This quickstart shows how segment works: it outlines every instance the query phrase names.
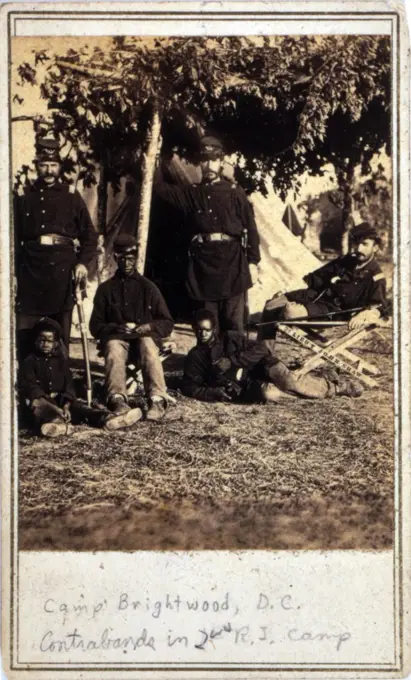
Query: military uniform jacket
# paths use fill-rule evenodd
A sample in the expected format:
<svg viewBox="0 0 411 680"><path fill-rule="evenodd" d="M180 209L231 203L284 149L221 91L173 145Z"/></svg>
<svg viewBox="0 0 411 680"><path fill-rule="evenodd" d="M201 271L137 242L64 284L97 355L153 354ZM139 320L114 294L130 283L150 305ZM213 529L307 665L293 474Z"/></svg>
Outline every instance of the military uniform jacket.
<svg viewBox="0 0 411 680"><path fill-rule="evenodd" d="M258 234L251 206L244 191L239 187L224 179L214 183L207 184L191 185L186 187L174 186L163 181L161 173L157 172L154 190L159 197L179 209L184 217L184 224L189 250L189 261L186 285L191 298L203 301L215 301L231 298L244 292L252 286L248 263L257 264L260 259ZM197 234L222 233L234 237L234 240L206 242L201 243L193 239ZM247 249L242 248L242 237L244 230L247 235Z"/></svg>
<svg viewBox="0 0 411 680"><path fill-rule="evenodd" d="M364 266L357 266L357 259L350 255L346 255L326 264L308 275L304 279L308 286L308 290L295 291L286 296L291 300L304 304L304 302L312 302L316 297L321 296L319 300L333 308L344 310L353 308L379 306L384 314L386 306L386 280L378 263L374 257Z"/></svg>
<svg viewBox="0 0 411 680"><path fill-rule="evenodd" d="M264 368L277 363L278 359L274 357L264 343L249 340L244 336L234 331L228 331L220 336L213 345L199 344L190 350L185 360L182 390L185 395L203 401L216 401L216 389L219 384L219 376L213 364L223 357L228 357L234 369L244 368L249 377L255 379L264 378ZM257 375L255 368L261 368L261 373Z"/></svg>
<svg viewBox="0 0 411 680"><path fill-rule="evenodd" d="M40 178L30 186L25 188L22 195L15 196L14 215L16 270L18 282L17 305L19 311L25 314L44 315L51 315L71 309L73 305L72 272L74 267L78 262L88 266L95 254L97 238L88 210L78 191L71 192L68 185L58 181L49 188ZM79 250L77 256L73 244L42 245L38 242L39 237L48 234L57 234L79 242Z"/></svg>
<svg viewBox="0 0 411 680"><path fill-rule="evenodd" d="M69 367L68 360L67 361L58 349L54 354L48 355L34 352L25 359L19 371L19 384L23 396L31 402L35 399L42 398L51 398L50 395L57 395L61 401L75 401L75 392L73 384L72 377Z"/></svg>
<svg viewBox="0 0 411 680"><path fill-rule="evenodd" d="M130 321L138 325L150 323L150 330L143 335L153 338L159 345L161 338L167 337L173 330L173 321L164 299L159 290L151 281L137 273L124 278L118 269L116 274L110 279L101 284L98 288L95 296L93 310L90 320L90 330L92 335L101 341L103 345L110 339L120 339L131 340L142 336L121 333L118 328Z"/></svg>

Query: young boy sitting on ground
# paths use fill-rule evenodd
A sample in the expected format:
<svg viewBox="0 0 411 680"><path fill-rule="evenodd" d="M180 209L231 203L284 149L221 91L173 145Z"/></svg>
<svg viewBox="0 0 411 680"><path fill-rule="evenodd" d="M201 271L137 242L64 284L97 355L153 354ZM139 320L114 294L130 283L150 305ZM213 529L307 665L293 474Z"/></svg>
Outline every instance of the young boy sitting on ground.
<svg viewBox="0 0 411 680"><path fill-rule="evenodd" d="M88 422L91 426L102 427L108 430L115 430L133 425L143 416L140 408L131 409L125 414L116 416L105 409L100 410L88 407L77 400L68 361L62 353L60 340L62 336L62 330L58 323L51 319L45 317L36 325L34 349L24 361L19 371L19 391L29 407L35 423L43 436L52 437L73 434L73 424Z"/></svg>
<svg viewBox="0 0 411 680"><path fill-rule="evenodd" d="M234 331L218 334L216 316L206 308L196 312L193 321L193 329L197 339L197 345L190 350L185 360L182 390L185 395L201 401L218 401L229 402L234 401L261 402L276 401L289 395L306 398L321 399L339 396L359 397L362 392L362 387L350 378L334 376L332 380L309 373L305 375L296 376L284 363L270 353L264 343L249 340L244 336Z"/></svg>

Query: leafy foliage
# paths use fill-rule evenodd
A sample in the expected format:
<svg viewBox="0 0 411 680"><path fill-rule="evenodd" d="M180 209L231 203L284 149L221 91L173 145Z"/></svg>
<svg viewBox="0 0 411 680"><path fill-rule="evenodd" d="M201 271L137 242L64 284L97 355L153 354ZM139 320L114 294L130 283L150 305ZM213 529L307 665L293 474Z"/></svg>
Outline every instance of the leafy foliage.
<svg viewBox="0 0 411 680"><path fill-rule="evenodd" d="M352 200L357 214L357 220L369 221L376 229L383 242L387 254L392 251L392 181L387 175L383 165L379 163L376 169L372 170L365 178L360 175L353 182ZM340 189L323 192L316 196L309 196L299 204L298 208L304 212L309 228L313 228L318 219L322 229L320 239L322 244L325 248L333 244L336 248L342 236L342 214L344 207L344 191Z"/></svg>
<svg viewBox="0 0 411 680"><path fill-rule="evenodd" d="M354 188L354 200L362 219L366 221L370 221L377 230L389 252L392 252L392 184L390 179L386 175L383 165L378 164L377 169L373 171L365 181L359 182Z"/></svg>
<svg viewBox="0 0 411 680"><path fill-rule="evenodd" d="M35 55L35 63L48 61L47 77L39 86L53 113L56 131L65 138L68 152L81 169L79 177L87 184L95 182L96 164L104 164L106 180L117 187L120 177L137 170L139 154L145 146L152 107L157 106L162 113L165 154L175 149L190 159L195 150L199 134L206 129L222 135L228 153L238 156L237 179L247 191L266 191L269 181L282 196L291 188L298 192L301 175L305 172L321 176L325 163L333 162L342 186L350 167L360 164L365 173L374 154L385 145L389 153L390 51L389 38L384 36L215 37L147 38L115 37L107 49L85 45L61 55L49 55L43 50ZM19 68L20 79L29 83L35 82L35 68L26 63Z"/></svg>

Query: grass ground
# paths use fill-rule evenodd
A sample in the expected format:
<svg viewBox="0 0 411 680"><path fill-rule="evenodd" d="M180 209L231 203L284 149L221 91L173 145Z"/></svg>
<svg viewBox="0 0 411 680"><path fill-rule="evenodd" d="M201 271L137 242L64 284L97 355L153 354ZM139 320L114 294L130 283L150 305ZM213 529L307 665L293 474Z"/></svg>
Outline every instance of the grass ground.
<svg viewBox="0 0 411 680"><path fill-rule="evenodd" d="M176 392L178 405L171 407L161 424L138 423L130 430L112 433L80 426L70 440L43 440L23 430L20 437L19 464L19 540L21 549L88 550L187 549L382 549L391 547L393 535L393 406L392 343L389 330L363 343L357 351L380 368L379 388L367 389L358 400L345 397L321 402L296 399L269 405L206 404L184 398ZM184 352L193 344L193 336L181 327L177 335L177 353L164 364L169 388L177 390ZM279 355L289 361L301 353L288 342L278 342ZM102 365L93 352L93 369L97 382L102 380ZM77 343L71 349L74 367L80 366L81 348Z"/></svg>

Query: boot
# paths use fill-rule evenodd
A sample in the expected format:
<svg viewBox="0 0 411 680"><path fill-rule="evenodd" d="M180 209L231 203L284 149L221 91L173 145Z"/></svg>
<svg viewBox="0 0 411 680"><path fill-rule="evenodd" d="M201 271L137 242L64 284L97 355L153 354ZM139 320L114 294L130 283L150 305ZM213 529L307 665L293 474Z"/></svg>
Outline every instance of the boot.
<svg viewBox="0 0 411 680"><path fill-rule="evenodd" d="M155 398L150 400L150 405L148 411L146 415L146 420L151 421L159 421L163 419L166 411L166 403L164 399L159 399Z"/></svg>
<svg viewBox="0 0 411 680"><path fill-rule="evenodd" d="M61 436L70 436L73 432L74 429L72 425L63 421L51 421L53 422L42 423L40 430L42 435L49 438L53 438Z"/></svg>
<svg viewBox="0 0 411 680"><path fill-rule="evenodd" d="M130 409L125 398L122 394L114 394L109 397L107 404L108 409L116 416L126 414Z"/></svg>
<svg viewBox="0 0 411 680"><path fill-rule="evenodd" d="M284 294L279 293L271 300L267 301L262 313L260 321L260 324L268 324L266 325L258 325L257 337L257 341L270 340L272 345L274 345L277 332L277 328L274 322L276 322L283 318L283 311L288 301Z"/></svg>
<svg viewBox="0 0 411 680"><path fill-rule="evenodd" d="M296 399L296 396L287 392L282 391L272 383L261 383L261 391L262 401L265 403L275 403L289 399Z"/></svg>
<svg viewBox="0 0 411 680"><path fill-rule="evenodd" d="M143 418L143 411L139 408L131 408L127 405L127 410L120 413L116 413L114 412L106 416L104 424L104 429L109 431L113 431L130 427Z"/></svg>
<svg viewBox="0 0 411 680"><path fill-rule="evenodd" d="M347 396L355 398L361 396L364 390L363 386L357 381L351 378L344 376L340 376L338 382L335 386L335 390L336 396Z"/></svg>

